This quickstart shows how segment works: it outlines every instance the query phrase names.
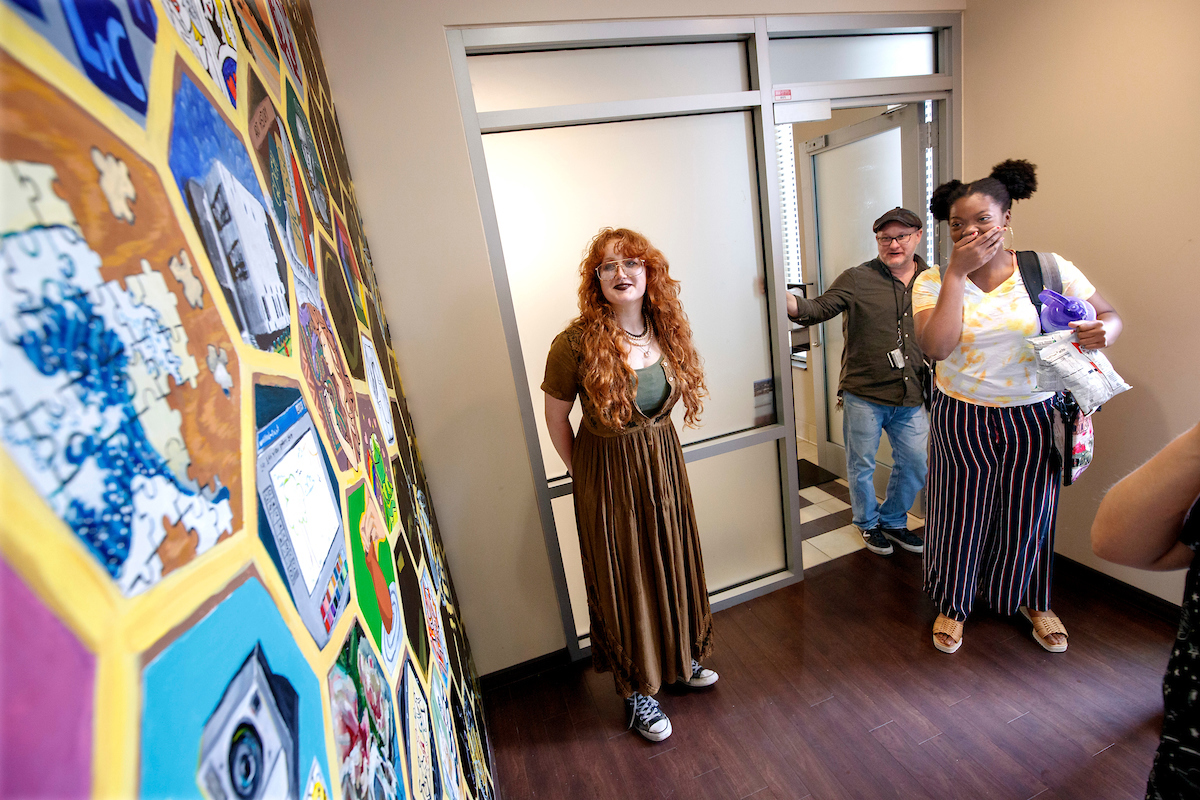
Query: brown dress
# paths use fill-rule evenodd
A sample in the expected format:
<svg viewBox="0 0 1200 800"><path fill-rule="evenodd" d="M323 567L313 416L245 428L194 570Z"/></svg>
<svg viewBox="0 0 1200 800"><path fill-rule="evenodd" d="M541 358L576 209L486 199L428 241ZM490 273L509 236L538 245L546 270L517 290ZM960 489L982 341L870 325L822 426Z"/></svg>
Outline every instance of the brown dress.
<svg viewBox="0 0 1200 800"><path fill-rule="evenodd" d="M669 396L652 418L640 413L635 403L633 420L623 429L613 429L600 422L592 399L583 391L579 326L574 324L557 336L549 351L542 391L567 403L579 396L584 418L572 450L574 501L590 615L593 664L598 672L613 671L618 695L655 695L663 684L690 676L691 659L704 660L712 651L712 620L691 493L679 439L669 415L680 394L673 366L664 358L662 362L670 388Z"/></svg>

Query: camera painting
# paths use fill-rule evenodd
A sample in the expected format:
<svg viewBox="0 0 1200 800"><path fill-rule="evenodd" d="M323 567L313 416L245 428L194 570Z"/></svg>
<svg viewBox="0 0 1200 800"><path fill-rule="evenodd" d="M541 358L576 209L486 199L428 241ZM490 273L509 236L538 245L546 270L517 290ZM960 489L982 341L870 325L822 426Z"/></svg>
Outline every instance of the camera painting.
<svg viewBox="0 0 1200 800"><path fill-rule="evenodd" d="M363 621L379 650L388 675L395 676L404 638L404 623L401 615L399 590L396 582L392 545L377 503L371 495L366 481L361 481L347 492L348 533L356 594Z"/></svg>
<svg viewBox="0 0 1200 800"><path fill-rule="evenodd" d="M90 116L8 56L0 52L0 82L4 87L4 114L0 116L0 258L5 265L5 290L0 292L0 441L36 490L81 541L127 597L138 594L242 527L239 363L208 286L196 268L156 170Z"/></svg>
<svg viewBox="0 0 1200 800"><path fill-rule="evenodd" d="M195 612L175 639L171 633L143 656L143 704L141 740L155 744L142 749L140 795L147 797L265 798L272 797L299 798L316 765L320 786L327 796L324 723L319 682L261 582L249 571Z"/></svg>
<svg viewBox="0 0 1200 800"><path fill-rule="evenodd" d="M355 622L328 676L328 685L335 746L339 765L338 779L343 800L396 800L406 798L402 770L398 768L399 753L391 688L359 624Z"/></svg>

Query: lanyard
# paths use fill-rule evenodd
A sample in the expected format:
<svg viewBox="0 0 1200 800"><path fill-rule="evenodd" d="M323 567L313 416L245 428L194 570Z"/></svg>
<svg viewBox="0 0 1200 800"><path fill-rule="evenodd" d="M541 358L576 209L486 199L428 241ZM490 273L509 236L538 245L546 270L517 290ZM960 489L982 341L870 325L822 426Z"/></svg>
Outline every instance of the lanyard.
<svg viewBox="0 0 1200 800"><path fill-rule="evenodd" d="M897 349L904 350L903 332L902 328L904 311L911 308L912 297L909 293L906 303L902 309L899 293L896 288L897 281L893 275L883 267L891 283L896 308L897 322ZM914 281L916 274L914 271Z"/></svg>

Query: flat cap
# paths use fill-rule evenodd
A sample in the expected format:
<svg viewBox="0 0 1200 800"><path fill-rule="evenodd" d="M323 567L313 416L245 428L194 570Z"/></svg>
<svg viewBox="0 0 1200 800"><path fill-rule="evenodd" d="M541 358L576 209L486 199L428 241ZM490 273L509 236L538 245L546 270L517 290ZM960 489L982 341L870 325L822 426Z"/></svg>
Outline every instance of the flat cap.
<svg viewBox="0 0 1200 800"><path fill-rule="evenodd" d="M891 222L896 222L908 227L923 229L923 223L920 217L910 210L900 207L896 207L891 210L886 212L875 221L872 228L873 232L877 232L885 225Z"/></svg>

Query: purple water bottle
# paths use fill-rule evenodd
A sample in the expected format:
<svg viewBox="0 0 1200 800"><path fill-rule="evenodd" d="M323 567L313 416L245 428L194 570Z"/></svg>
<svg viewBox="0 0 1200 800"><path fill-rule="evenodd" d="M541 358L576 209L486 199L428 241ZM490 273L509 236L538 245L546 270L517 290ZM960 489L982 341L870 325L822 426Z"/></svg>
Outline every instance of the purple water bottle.
<svg viewBox="0 0 1200 800"><path fill-rule="evenodd" d="M1040 316L1043 332L1068 330L1071 322L1096 320L1096 312L1093 306L1085 300L1072 297L1068 297L1049 289L1045 289L1037 296L1043 304Z"/></svg>

